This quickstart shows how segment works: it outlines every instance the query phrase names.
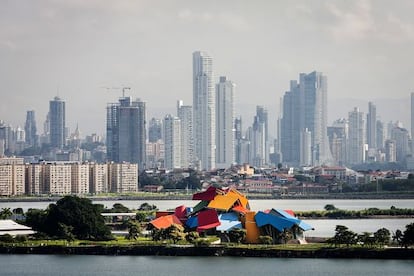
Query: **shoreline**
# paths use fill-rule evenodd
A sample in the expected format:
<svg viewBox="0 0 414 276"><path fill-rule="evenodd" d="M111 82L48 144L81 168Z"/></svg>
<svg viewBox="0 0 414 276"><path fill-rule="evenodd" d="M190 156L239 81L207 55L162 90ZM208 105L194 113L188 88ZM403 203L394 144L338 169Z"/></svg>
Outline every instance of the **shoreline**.
<svg viewBox="0 0 414 276"><path fill-rule="evenodd" d="M256 248L213 246L202 247L166 245L146 246L135 245L133 246L101 246L97 245L87 246L58 246L54 245L46 246L8 246L0 245L0 254L41 254L64 255L93 255L132 256L209 256L222 257L220 256L236 257L255 257L278 258L336 258L369 259L387 259L414 260L414 248L395 248L375 249L369 248L347 248L343 247L339 248L303 249L292 249Z"/></svg>
<svg viewBox="0 0 414 276"><path fill-rule="evenodd" d="M388 193L379 193L367 194L363 193L359 194L323 194L301 195L283 196L261 195L247 195L248 200L301 200L324 199L341 199L346 200L365 199L369 200L404 199L414 199L414 192L410 193L400 193L396 194ZM95 196L81 195L80 197L88 198L94 201L132 200L191 200L193 195L177 194L161 194L159 195L124 195L102 196ZM64 196L37 196L35 197L0 197L0 202L49 202L56 201L62 198Z"/></svg>

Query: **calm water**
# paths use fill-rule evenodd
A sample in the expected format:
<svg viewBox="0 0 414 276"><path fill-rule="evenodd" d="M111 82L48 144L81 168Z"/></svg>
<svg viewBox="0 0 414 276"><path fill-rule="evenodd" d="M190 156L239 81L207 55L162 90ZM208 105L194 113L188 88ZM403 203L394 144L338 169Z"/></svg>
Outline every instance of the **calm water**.
<svg viewBox="0 0 414 276"><path fill-rule="evenodd" d="M336 207L340 209L355 210L359 210L373 207L377 208L386 209L392 206L399 208L414 208L414 199L361 200L343 200L327 199L315 200L251 200L249 201L251 209L257 211L271 208L282 209L290 209L298 211L317 210L323 210L324 206L328 204L332 204ZM199 201L185 200L111 200L107 201L94 201L94 203L102 204L109 208L113 206L114 203L121 203L127 207L137 209L142 203L146 202L157 206L159 210L167 210L182 205L192 207L196 205ZM52 202L0 202L0 209L8 207L12 209L20 207L26 210L29 208L35 208L44 209Z"/></svg>
<svg viewBox="0 0 414 276"><path fill-rule="evenodd" d="M251 209L257 211L271 208L282 209L305 210L322 210L326 204L332 204L341 209L358 210L374 207L384 209L394 206L398 208L414 208L414 199L394 200L249 200ZM367 232L374 232L380 228L384 227L393 232L398 229L404 230L406 225L414 221L414 217L410 219L370 219L334 220L305 220L315 228L315 230L306 232L306 236L321 237L329 237L334 235L335 226L339 224L344 225L353 231L358 233ZM121 203L127 207L136 209L144 202L155 205L161 210L165 210L174 208L180 205L191 207L198 203L198 201L186 200L150 200L146 201L134 200L116 200L112 201L94 201L94 203L102 204L109 208L115 203ZM0 202L0 208L9 208L13 209L19 207L24 209L35 208L45 209L51 202Z"/></svg>
<svg viewBox="0 0 414 276"><path fill-rule="evenodd" d="M146 275L151 276L166 275L177 275L182 276L191 275L204 276L219 275L223 276L246 275L286 275L293 276L298 275L302 276L307 275L317 276L324 275L351 275L355 276L402 275L412 275L414 267L414 261L394 260L370 260L348 259L293 259L259 258L211 257L170 257L114 256L76 256L42 255L0 255L0 276L19 275L47 276L68 275L97 275L101 276L114 275Z"/></svg>

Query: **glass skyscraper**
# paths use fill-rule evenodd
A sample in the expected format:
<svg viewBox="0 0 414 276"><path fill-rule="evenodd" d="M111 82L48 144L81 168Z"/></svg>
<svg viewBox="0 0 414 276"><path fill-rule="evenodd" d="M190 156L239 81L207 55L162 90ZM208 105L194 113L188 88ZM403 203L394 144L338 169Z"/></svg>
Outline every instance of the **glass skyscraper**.
<svg viewBox="0 0 414 276"><path fill-rule="evenodd" d="M60 98L56 96L53 100L50 101L49 106L50 130L50 143L52 147L59 148L63 148L65 144L66 140L66 136L65 113L65 102Z"/></svg>
<svg viewBox="0 0 414 276"><path fill-rule="evenodd" d="M146 118L145 102L139 101L141 100L132 101L130 97L123 97L119 99L119 103L108 104L107 109L107 159L118 163L125 162L136 163L139 165L139 169L144 169L146 161L146 139L145 116Z"/></svg>

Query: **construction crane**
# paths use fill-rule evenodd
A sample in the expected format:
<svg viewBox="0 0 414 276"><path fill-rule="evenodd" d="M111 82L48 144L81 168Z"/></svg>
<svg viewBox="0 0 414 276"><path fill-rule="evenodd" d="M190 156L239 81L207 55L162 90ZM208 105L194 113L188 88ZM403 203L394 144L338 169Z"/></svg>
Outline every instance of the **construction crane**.
<svg viewBox="0 0 414 276"><path fill-rule="evenodd" d="M131 90L131 88L129 87L101 87L108 90L122 90L122 96L124 99L125 95L125 91L127 90Z"/></svg>

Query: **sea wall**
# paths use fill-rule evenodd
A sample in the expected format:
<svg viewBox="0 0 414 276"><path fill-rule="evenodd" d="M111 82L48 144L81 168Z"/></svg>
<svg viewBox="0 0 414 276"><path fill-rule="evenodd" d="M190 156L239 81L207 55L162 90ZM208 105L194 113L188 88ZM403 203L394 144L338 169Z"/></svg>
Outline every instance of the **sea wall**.
<svg viewBox="0 0 414 276"><path fill-rule="evenodd" d="M252 248L229 247L219 246L196 247L190 246L94 246L3 246L0 246L0 254L54 254L99 255L114 255L159 256L220 256L255 257L284 258L348 258L371 259L414 259L414 249L397 248L377 249L355 248L326 248L314 250L308 249L291 250L287 249L261 248L256 247Z"/></svg>

